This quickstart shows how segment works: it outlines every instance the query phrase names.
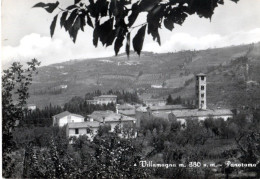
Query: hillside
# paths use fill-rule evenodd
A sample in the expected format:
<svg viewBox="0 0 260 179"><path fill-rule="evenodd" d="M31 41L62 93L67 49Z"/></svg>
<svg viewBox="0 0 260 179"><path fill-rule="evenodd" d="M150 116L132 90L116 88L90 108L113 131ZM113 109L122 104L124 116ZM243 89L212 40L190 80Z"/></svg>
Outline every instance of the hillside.
<svg viewBox="0 0 260 179"><path fill-rule="evenodd" d="M208 102L210 105L227 106L233 105L229 97L231 92L239 94L245 92L237 87L243 82L253 84L257 86L260 82L260 73L258 72L260 68L260 43L255 44L244 45L197 51L183 51L175 53L166 53L158 54L144 51L140 57L132 52L129 59L123 54L111 57L94 59L74 60L62 63L47 66L39 68L39 74L34 78L29 103L34 103L41 108L49 103L62 105L74 96L83 96L88 92L99 89L105 92L112 89L137 90L142 98L150 97L161 98L165 97L171 93L174 97L179 96L192 98L194 94L194 74L201 72L207 73L208 79ZM249 57L246 63L236 59L243 56Z"/></svg>

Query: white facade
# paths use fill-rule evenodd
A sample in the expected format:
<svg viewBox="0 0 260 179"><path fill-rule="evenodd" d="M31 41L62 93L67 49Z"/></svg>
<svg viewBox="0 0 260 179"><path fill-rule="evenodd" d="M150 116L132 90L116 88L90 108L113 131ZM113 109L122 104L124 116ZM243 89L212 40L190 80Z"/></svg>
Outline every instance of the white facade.
<svg viewBox="0 0 260 179"><path fill-rule="evenodd" d="M113 95L100 95L102 96L94 97L95 102L96 100L97 102L97 104L104 105L102 104L106 104L106 105L110 103L112 103L116 104L117 96Z"/></svg>
<svg viewBox="0 0 260 179"><path fill-rule="evenodd" d="M117 100L117 96L113 95L103 95L95 97L94 98L93 100L86 100L86 101L88 104L101 105L105 104L106 105L110 103L112 103L116 104Z"/></svg>
<svg viewBox="0 0 260 179"><path fill-rule="evenodd" d="M32 111L36 110L36 105L32 104L28 104L27 107L27 109Z"/></svg>
<svg viewBox="0 0 260 179"><path fill-rule="evenodd" d="M197 101L198 109L206 110L207 109L206 100L206 75L202 73L201 73L196 76L196 91Z"/></svg>
<svg viewBox="0 0 260 179"><path fill-rule="evenodd" d="M63 112L57 115L53 116L53 126L54 126L58 125L56 126L62 127L68 124L69 123L75 123L84 122L84 117L80 115L70 113L66 111L64 112Z"/></svg>
<svg viewBox="0 0 260 179"><path fill-rule="evenodd" d="M77 137L77 138L82 135L86 135L90 140L93 140L94 136L96 135L98 131L98 127L93 128L89 127L83 127L81 128L67 128L67 137L69 138L73 137Z"/></svg>

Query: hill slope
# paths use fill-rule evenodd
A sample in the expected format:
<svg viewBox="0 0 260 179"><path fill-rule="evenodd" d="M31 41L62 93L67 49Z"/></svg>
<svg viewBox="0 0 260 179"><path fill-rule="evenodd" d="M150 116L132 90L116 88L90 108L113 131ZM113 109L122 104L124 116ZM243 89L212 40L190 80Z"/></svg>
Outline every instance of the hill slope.
<svg viewBox="0 0 260 179"><path fill-rule="evenodd" d="M174 53L168 53L156 54L149 52L143 52L140 57L133 53L131 53L129 60L124 53L116 57L111 57L95 59L76 60L39 68L39 73L34 79L31 89L31 96L28 103L34 103L41 108L49 103L62 105L74 96L83 96L88 92L99 89L105 92L111 89L138 90L142 97L164 97L168 95L191 97L194 95L194 74L201 72L207 73L209 82L208 93L208 103L216 104L221 101L223 106L231 105L230 101L223 101L230 93L229 89L223 88L226 86L232 86L242 80L246 83L248 81L254 81L251 83L259 84L260 80L259 72L260 66L260 43L254 44L228 47L224 48L212 49L197 51L185 51ZM242 56L247 56L249 60L245 63L235 59ZM248 72L245 74L246 68Z"/></svg>

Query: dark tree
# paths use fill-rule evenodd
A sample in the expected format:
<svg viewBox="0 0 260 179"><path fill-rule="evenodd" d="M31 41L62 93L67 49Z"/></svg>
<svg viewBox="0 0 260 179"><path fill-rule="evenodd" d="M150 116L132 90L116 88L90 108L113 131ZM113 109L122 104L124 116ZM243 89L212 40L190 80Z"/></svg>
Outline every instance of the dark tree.
<svg viewBox="0 0 260 179"><path fill-rule="evenodd" d="M88 26L94 29L93 34L93 45L97 47L99 41L104 46L109 46L113 44L115 53L117 55L126 38L126 52L129 56L131 35L132 29L139 28L136 35L133 37L132 42L134 50L140 55L142 48L146 32L152 36L154 40L161 44L159 30L163 24L165 28L172 30L175 24L182 25L185 20L189 15L196 14L200 17L211 18L216 7L224 4L224 0L167 0L169 1L161 0L136 0L138 1L130 0L89 0L88 3L84 3L80 0L75 0L73 4L65 8L59 7L59 2L46 4L41 2L34 5L33 7L39 7L44 8L47 12L51 13L56 9L60 10L54 17L50 27L50 34L53 36L58 17L60 20L60 25L70 36L75 44L77 36L79 30L84 31L86 26ZM144 12L147 13L146 21L141 24L136 24L135 22L139 15ZM231 1L237 2L240 0L232 0Z"/></svg>
<svg viewBox="0 0 260 179"><path fill-rule="evenodd" d="M38 66L41 64L35 59L31 60L33 61L27 63L29 68L25 69L24 70L23 65L15 61L9 69L3 71L2 82L2 140L2 145L3 151L2 149L3 169L3 177L10 177L12 170L10 154L15 148L15 144L13 141L13 131L20 121L24 119L24 108L26 104L26 100L28 99L29 95L28 91L31 83L33 74L36 70L36 66Z"/></svg>

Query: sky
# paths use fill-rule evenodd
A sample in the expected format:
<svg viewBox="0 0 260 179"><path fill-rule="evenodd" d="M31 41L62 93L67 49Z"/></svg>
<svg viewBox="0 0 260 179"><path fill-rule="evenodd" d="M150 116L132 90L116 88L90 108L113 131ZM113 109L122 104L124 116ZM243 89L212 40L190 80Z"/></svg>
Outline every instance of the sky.
<svg viewBox="0 0 260 179"><path fill-rule="evenodd" d="M30 8L39 1L46 2L56 2L56 0L2 0L1 7L2 12L1 21L1 44L1 59L3 68L13 61L19 61L24 62L29 60L35 58L42 62L42 65L47 65L75 59L81 59L114 56L113 46L109 47L104 47L100 44L96 49L92 43L92 29L88 28L83 32L79 32L75 45L64 30L60 28L58 22L53 38L50 37L49 27L55 14L50 14L42 8ZM184 50L197 50L252 43L260 41L260 0L240 0L237 4L228 0L224 0L225 4L216 8L211 20L203 18L200 18L196 15L189 16L182 26L176 25L172 32L164 28L159 31L161 38L161 46L152 40L152 37L146 34L143 47L143 51L150 51L158 53L173 52ZM72 4L75 0L60 0L62 7L67 7L68 4ZM135 25L145 22L145 13L137 19ZM121 47L120 53L123 53L125 48Z"/></svg>

